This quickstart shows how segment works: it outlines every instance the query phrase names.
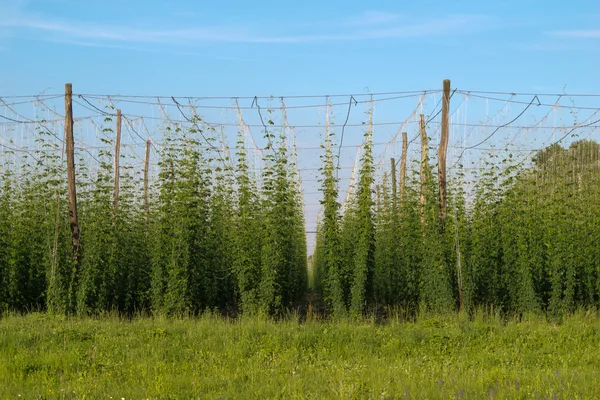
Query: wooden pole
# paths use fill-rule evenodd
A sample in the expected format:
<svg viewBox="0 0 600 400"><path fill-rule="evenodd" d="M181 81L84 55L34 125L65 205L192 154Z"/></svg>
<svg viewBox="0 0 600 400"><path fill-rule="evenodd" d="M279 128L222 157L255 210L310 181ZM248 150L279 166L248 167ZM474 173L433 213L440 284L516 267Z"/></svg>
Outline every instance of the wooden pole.
<svg viewBox="0 0 600 400"><path fill-rule="evenodd" d="M439 184L440 206L440 217L442 221L446 218L447 206L446 166L448 142L449 138L449 115L450 93L450 87L451 85L450 80L446 79L443 83L442 113L441 137L438 152L438 176Z"/></svg>
<svg viewBox="0 0 600 400"><path fill-rule="evenodd" d="M421 225L424 225L425 221L424 213L425 211L425 194L427 187L428 153L428 140L425 127L424 116L423 114L420 114L420 126L421 148L420 180L421 186L420 194L421 216Z"/></svg>
<svg viewBox="0 0 600 400"><path fill-rule="evenodd" d="M148 196L149 180L149 165L150 149L151 141L147 139L146 143L146 147L144 165L144 206L145 208L147 221L149 221L149 200Z"/></svg>
<svg viewBox="0 0 600 400"><path fill-rule="evenodd" d="M114 188L113 205L115 210L117 209L119 197L119 174L120 149L121 135L122 119L121 110L117 108L116 113L116 137L114 159Z"/></svg>
<svg viewBox="0 0 600 400"><path fill-rule="evenodd" d="M383 207L386 207L387 201L387 197L386 192L387 194L387 182L388 178L387 176L387 172L384 172L383 176L382 195L382 201Z"/></svg>
<svg viewBox="0 0 600 400"><path fill-rule="evenodd" d="M408 140L407 133L402 131L402 150L400 168L400 172L399 183L400 183L399 198L401 203L403 200L404 192L406 181L406 162L407 158Z"/></svg>
<svg viewBox="0 0 600 400"><path fill-rule="evenodd" d="M381 208L380 195L380 186L378 183L376 186L376 202L377 212L380 212Z"/></svg>
<svg viewBox="0 0 600 400"><path fill-rule="evenodd" d="M391 173L392 195L392 205L394 213L398 212L397 211L397 192L396 171L396 163L394 158L390 158Z"/></svg>
<svg viewBox="0 0 600 400"><path fill-rule="evenodd" d="M77 267L79 259L80 231L78 225L76 186L75 177L74 144L73 127L72 90L72 84L68 82L65 86L65 123L64 123L66 147L68 191L69 209L70 225L72 236L72 247L74 263Z"/></svg>

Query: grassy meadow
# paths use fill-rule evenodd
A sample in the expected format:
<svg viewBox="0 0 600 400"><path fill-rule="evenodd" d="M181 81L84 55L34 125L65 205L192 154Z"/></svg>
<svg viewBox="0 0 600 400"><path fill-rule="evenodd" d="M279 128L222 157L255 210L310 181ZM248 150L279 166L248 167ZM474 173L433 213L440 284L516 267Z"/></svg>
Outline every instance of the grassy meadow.
<svg viewBox="0 0 600 400"><path fill-rule="evenodd" d="M125 320L112 316L93 318L70 318L39 313L24 315L8 315L0 320L0 398L47 399L305 399L479 399L587 399L600 398L600 318L594 313L577 313L556 324L537 317L528 317L519 322L477 314L473 318L428 316L411 323L392 318L380 325L371 320L326 322L316 320L301 322L294 315L282 321L242 317L233 321L214 316L181 319L143 317Z"/></svg>

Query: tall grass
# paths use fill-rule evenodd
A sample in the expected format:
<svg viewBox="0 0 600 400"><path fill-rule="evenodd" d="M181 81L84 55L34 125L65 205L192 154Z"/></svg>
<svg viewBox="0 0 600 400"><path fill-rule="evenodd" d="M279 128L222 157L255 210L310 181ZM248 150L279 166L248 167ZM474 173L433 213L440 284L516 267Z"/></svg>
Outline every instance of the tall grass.
<svg viewBox="0 0 600 400"><path fill-rule="evenodd" d="M0 321L0 395L4 398L205 398L339 398L362 399L423 398L596 398L600 374L600 320L596 313L576 312L557 325L532 316L520 322L503 319L479 310L472 321L458 316L421 315L414 324L392 318L384 325L340 319L334 323L313 322L301 323L293 317L277 322L264 318L244 316L234 320L207 314L201 317L178 319L163 317L123 319L110 315L94 318L67 318L36 313L24 316L8 315Z"/></svg>

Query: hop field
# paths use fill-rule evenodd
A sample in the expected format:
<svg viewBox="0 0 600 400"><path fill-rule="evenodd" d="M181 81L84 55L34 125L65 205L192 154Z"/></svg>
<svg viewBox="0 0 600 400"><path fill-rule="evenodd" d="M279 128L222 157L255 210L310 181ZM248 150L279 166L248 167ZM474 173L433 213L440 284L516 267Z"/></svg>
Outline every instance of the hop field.
<svg viewBox="0 0 600 400"><path fill-rule="evenodd" d="M207 99L190 98L187 105L170 96L171 110L180 114L177 121L164 108L165 97L142 101L120 96L73 95L71 84L66 85L64 117L44 104L57 96L1 104L8 120L0 126L0 310L0 388L4 398L373 398L598 398L600 321L595 311L600 307L600 153L595 107L572 107L570 121L548 123L558 112L561 95L556 102L501 100L495 124L450 121L473 94L450 89L447 79L439 101L423 103L438 92L423 91L397 97L382 94L335 104L324 98L324 124L301 125L313 133L313 143L302 142L288 119L288 111L303 119L304 110L322 105L301 104L258 107L258 98L248 107L200 104ZM377 122L375 108L396 106L396 102L418 102L405 122ZM197 110L235 110L236 122L208 123ZM139 116L115 107L113 100L126 107L158 106L163 117ZM28 118L15 108L32 105L54 119ZM94 113L74 120L72 102ZM334 124L335 107L347 109L344 125ZM532 147L526 132L546 138L544 145ZM367 112L348 124L350 113L362 103ZM352 167L341 154L347 147L357 150ZM258 126L263 135L258 146L249 128ZM463 98L456 109L450 107L450 98L458 92ZM257 111L257 124L243 122L249 111ZM515 118L505 111L511 103L522 111ZM535 123L510 129L518 118ZM120 142L124 126L131 141ZM448 135L466 127L461 138ZM306 179L307 171L315 171L316 179ZM393 151L401 136L402 151ZM297 156L306 149L312 156Z"/></svg>

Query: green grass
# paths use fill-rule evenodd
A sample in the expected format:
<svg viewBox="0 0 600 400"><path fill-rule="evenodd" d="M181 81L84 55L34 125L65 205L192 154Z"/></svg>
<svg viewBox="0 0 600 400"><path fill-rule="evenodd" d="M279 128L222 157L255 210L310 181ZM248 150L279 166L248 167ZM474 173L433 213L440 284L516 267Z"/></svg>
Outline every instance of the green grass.
<svg viewBox="0 0 600 400"><path fill-rule="evenodd" d="M391 321L386 324L339 322L310 322L299 324L293 317L281 323L252 318L228 321L208 316L192 319L141 318L126 322L114 317L94 319L69 319L42 314L19 316L9 315L0 320L0 398L154 399L281 398L347 399L494 398L587 399L600 397L600 318L593 314L579 313L556 325L534 318L519 323L480 316L471 321L458 317L424 317L415 323Z"/></svg>

